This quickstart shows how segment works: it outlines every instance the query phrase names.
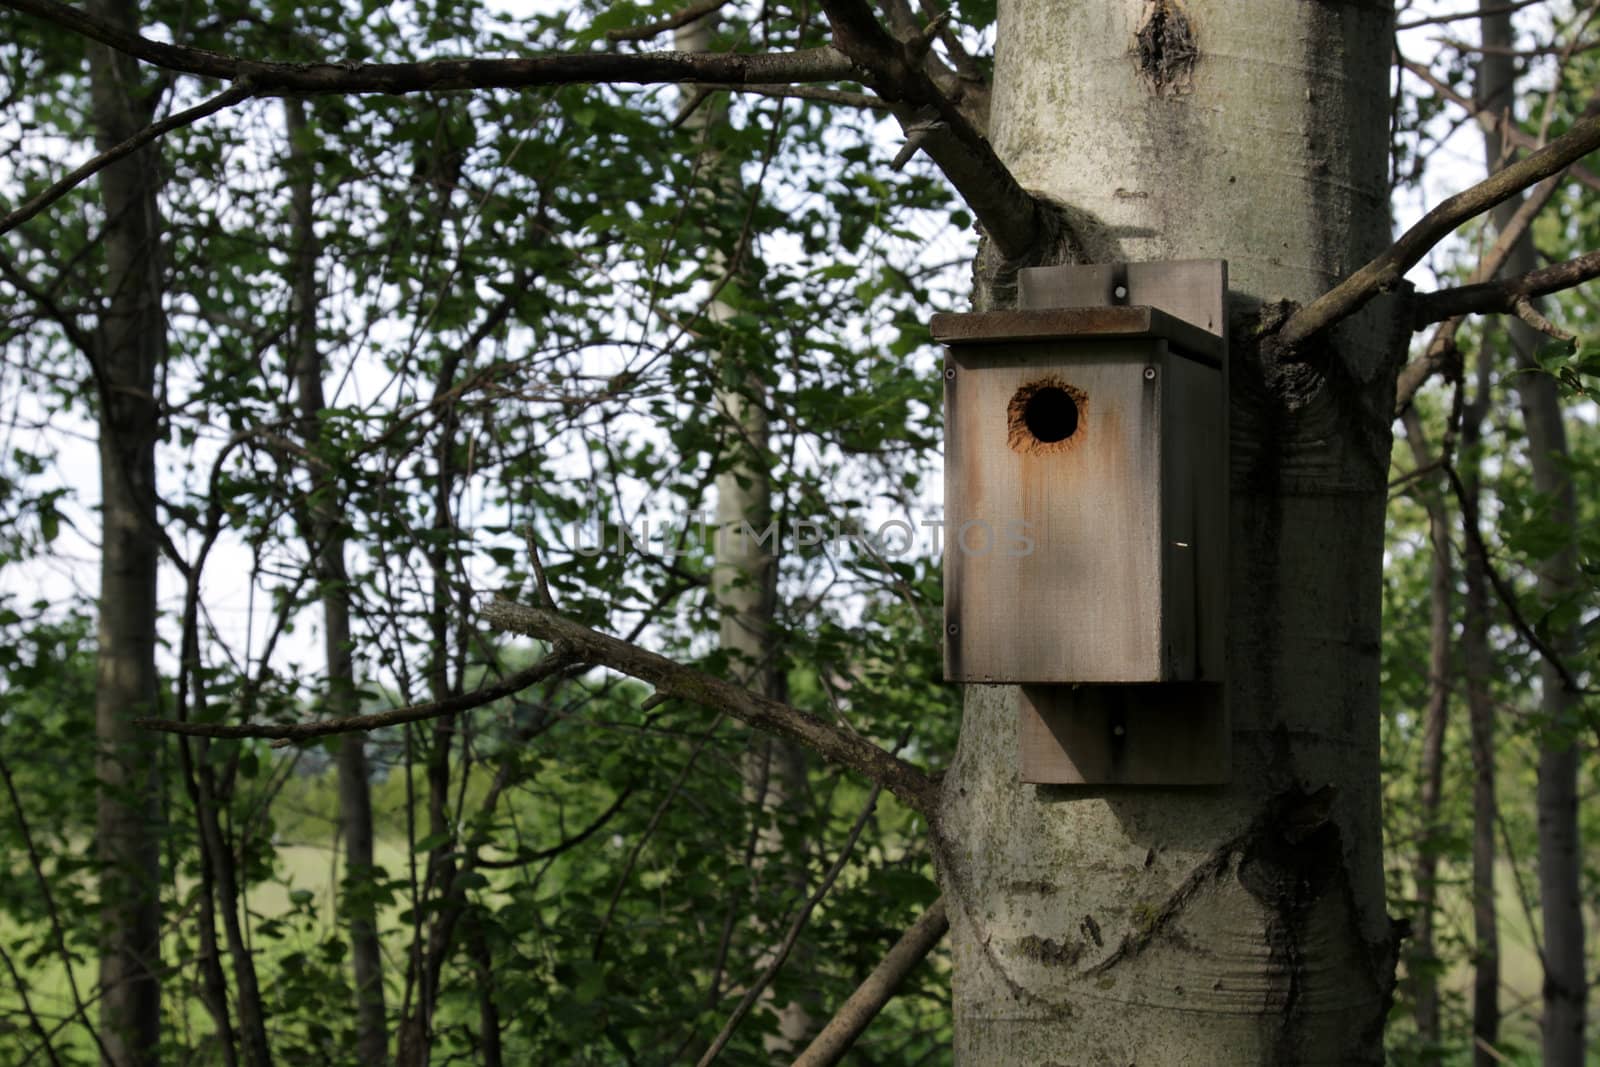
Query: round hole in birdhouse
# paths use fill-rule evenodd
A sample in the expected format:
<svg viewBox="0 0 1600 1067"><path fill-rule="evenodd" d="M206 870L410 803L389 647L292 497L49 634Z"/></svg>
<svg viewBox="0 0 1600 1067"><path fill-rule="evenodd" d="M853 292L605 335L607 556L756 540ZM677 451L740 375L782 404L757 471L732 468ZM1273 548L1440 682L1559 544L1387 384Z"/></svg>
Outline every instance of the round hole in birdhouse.
<svg viewBox="0 0 1600 1067"><path fill-rule="evenodd" d="M1055 387L1046 387L1036 391L1024 406L1023 417L1027 429L1036 439L1044 443L1053 443L1071 436L1077 430L1078 416L1077 407L1071 396L1063 389Z"/></svg>
<svg viewBox="0 0 1600 1067"><path fill-rule="evenodd" d="M1044 455L1062 451L1074 444L1081 429L1087 397L1083 391L1054 376L1049 376L1024 385L1015 392L1008 406L1008 444L1012 450L1023 454Z"/></svg>

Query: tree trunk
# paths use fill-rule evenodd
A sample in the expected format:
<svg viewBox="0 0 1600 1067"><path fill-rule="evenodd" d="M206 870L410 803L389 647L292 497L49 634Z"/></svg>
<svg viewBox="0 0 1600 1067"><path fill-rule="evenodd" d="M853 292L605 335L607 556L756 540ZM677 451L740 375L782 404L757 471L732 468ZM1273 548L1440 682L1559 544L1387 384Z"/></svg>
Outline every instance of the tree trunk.
<svg viewBox="0 0 1600 1067"><path fill-rule="evenodd" d="M938 856L952 924L957 1058L971 1064L1379 1064L1395 954L1380 861L1378 702L1380 575L1396 344L1382 300L1299 365L1278 365L1251 342L1264 303L1313 298L1388 243L1386 144L1391 11L1378 4L1294 4L1257 0L1110 0L1103 4L1002 0L998 32L992 134L996 149L1024 185L1063 203L1078 245L1065 254L1097 262L1200 258L1229 259L1234 326L1227 690L1234 738L1230 784L1217 789L1078 789L1020 785L1016 765L1017 695L1015 687L969 687L958 753L944 783ZM1005 264L991 264L980 307L1006 300Z"/></svg>
<svg viewBox="0 0 1600 1067"><path fill-rule="evenodd" d="M464 887L457 885L458 868L451 813L452 752L458 732L454 715L433 719L425 764L428 810L428 836L440 842L428 851L423 897L437 896L426 926L418 925L411 951L409 979L416 996L401 1020L396 1037L396 1067L422 1067L430 1061L434 1014L439 1000L443 971L454 949L454 931L468 903ZM430 699L440 701L464 691L464 663L459 662L452 678L452 651L464 652L470 635L462 622L452 628L452 620L472 617L466 603L459 603L451 569L456 563L454 501L462 469L457 456L467 449L457 440L461 413L449 396L468 353L460 347L443 353L434 379L432 396L441 413L434 442L433 525L424 546L431 586L426 611L429 632L429 652L426 673ZM441 191L438 208L441 221L449 209L448 194Z"/></svg>
<svg viewBox="0 0 1600 1067"><path fill-rule="evenodd" d="M302 437L315 456L321 439L320 416L326 406L322 386L324 369L317 337L317 247L314 227L312 162L299 139L307 131L303 101L285 100L285 116L293 168L291 198L295 260L293 285L294 315L294 368ZM350 628L350 586L345 560L345 540L340 528L337 487L324 469L313 464L308 472L312 488L306 536L321 593L327 673L326 710L331 718L359 713L359 693L355 677ZM382 956L371 892L342 893L339 909L347 919L356 996L357 1048L363 1063L382 1063L387 1053ZM374 840L370 777L363 732L343 734L338 743L337 763L339 832L345 845L346 884L357 887L370 884L374 867Z"/></svg>
<svg viewBox="0 0 1600 1067"><path fill-rule="evenodd" d="M1497 845L1495 711L1489 687L1493 667L1489 642L1489 595L1485 562L1479 553L1469 548L1462 563L1465 589L1462 637L1462 665L1469 711L1471 755L1474 769L1472 891L1473 933L1473 1067L1497 1067L1498 1055L1500 962L1495 884ZM1479 346L1476 390L1465 410L1460 442L1464 459L1462 520L1468 546L1482 544L1479 520L1480 481L1477 452L1482 440L1482 423L1489 409L1492 355L1486 346Z"/></svg>
<svg viewBox="0 0 1600 1067"><path fill-rule="evenodd" d="M1408 955L1414 1010L1423 1063L1440 1063L1439 966L1434 934L1441 828L1439 816L1444 764L1444 743L1451 693L1452 595L1454 580L1449 515L1436 486L1437 475L1431 475L1417 489L1427 511L1431 551L1430 572L1430 643L1428 673L1428 700L1423 719L1417 852L1413 869L1417 902L1413 944ZM1435 461L1427 445L1421 419L1414 406L1407 408L1402 420L1418 470L1427 470Z"/></svg>
<svg viewBox="0 0 1600 1067"><path fill-rule="evenodd" d="M97 639L96 734L99 746L96 857L101 867L100 1023L105 1062L132 1067L159 1063L160 1007L160 799L157 736L131 727L133 717L158 714L158 677L155 666L157 563L154 451L157 433L156 370L165 353L158 156L148 147L106 167L99 179L106 216L104 308L95 336L102 508L102 553ZM140 90L138 64L106 47L90 45L91 108L98 150L106 151L150 121L152 100ZM138 6L133 0L92 0L91 12L131 31L138 26Z"/></svg>
<svg viewBox="0 0 1600 1067"><path fill-rule="evenodd" d="M720 613L719 645L731 653L734 669L751 689L771 697L783 696L772 633L776 603L776 557L760 540L772 519L768 421L763 384L733 366L725 366L718 378L729 385L716 393L717 407L726 424L728 469L716 477L715 545L712 592ZM790 743L753 732L742 763L743 796L756 823L766 824L805 804L807 784L805 751ZM778 1033L767 1038L766 1052L776 1055L798 1052L814 1024L805 1003L772 1004L771 986L762 1001L778 1015ZM703 190L709 204L743 201L745 193L735 168L725 165L710 148L701 151ZM759 875L786 853L779 827L763 825L752 841L751 864ZM674 31L674 46L681 52L709 51L717 15L713 12ZM742 271L733 257L750 253L733 246L743 235L709 230L724 240L717 246L703 250L713 277L729 269ZM726 118L725 108L706 102L684 123L689 129L702 131ZM773 887L770 879L756 878L757 890L776 895L791 889L797 897L805 891L803 863L793 865L799 876ZM714 297L706 316L719 324L732 319L735 309ZM768 924L754 924L754 936L776 942L782 931ZM802 945L790 955L790 966L801 965L807 953ZM756 961L757 970L764 969L772 959L770 947Z"/></svg>
<svg viewBox="0 0 1600 1067"><path fill-rule="evenodd" d="M1579 750L1574 742L1579 702L1553 663L1541 663L1540 707L1544 721L1540 732L1537 783L1540 903L1543 922L1543 1062L1550 1067L1575 1067L1585 1062L1585 1017L1587 986L1578 803ZM1550 518L1568 531L1565 544L1552 556L1536 563L1538 600L1547 612L1571 597L1577 581L1577 511L1574 490L1566 471L1569 455L1560 398L1553 377L1540 371L1534 357L1543 337L1518 318L1508 320L1510 341L1519 372L1513 376L1525 427L1534 489L1550 503ZM1515 70L1510 53L1513 39L1508 11L1482 17L1482 33L1486 48L1477 73L1481 105L1510 113ZM1538 266L1531 241L1525 236L1506 259L1505 274L1523 273ZM1579 644L1572 625L1552 628L1550 644L1558 656L1569 657ZM1502 165L1503 144L1497 134L1485 127L1486 160L1490 170ZM1504 226L1520 204L1520 195L1499 206L1493 214L1497 226Z"/></svg>

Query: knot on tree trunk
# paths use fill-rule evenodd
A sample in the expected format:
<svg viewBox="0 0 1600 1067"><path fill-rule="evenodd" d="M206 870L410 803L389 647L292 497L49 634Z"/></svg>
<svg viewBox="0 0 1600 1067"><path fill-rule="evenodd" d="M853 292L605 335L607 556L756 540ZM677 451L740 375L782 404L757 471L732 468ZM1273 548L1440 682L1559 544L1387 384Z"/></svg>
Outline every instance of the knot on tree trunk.
<svg viewBox="0 0 1600 1067"><path fill-rule="evenodd" d="M1139 28L1136 32L1134 54L1138 71L1146 87L1156 96L1178 95L1190 91L1193 68L1199 56L1191 23L1182 5L1176 0L1151 0L1146 6Z"/></svg>

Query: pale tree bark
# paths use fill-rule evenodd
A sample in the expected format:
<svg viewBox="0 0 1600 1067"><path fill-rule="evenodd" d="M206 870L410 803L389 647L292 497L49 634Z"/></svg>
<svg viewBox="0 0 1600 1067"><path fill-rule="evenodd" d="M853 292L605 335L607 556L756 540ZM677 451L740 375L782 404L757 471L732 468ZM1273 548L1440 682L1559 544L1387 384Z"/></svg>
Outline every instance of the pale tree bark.
<svg viewBox="0 0 1600 1067"><path fill-rule="evenodd" d="M160 1028L160 901L158 744L129 720L156 711L159 698L155 663L157 567L154 451L157 433L156 372L166 348L158 195L160 180L157 150L146 147L106 167L99 179L105 213L103 310L93 341L98 407L102 510L102 542L96 666L97 805L96 858L101 866L100 1030L104 1062L126 1067L157 1063ZM104 152L150 123L154 95L141 86L137 64L121 53L90 46L91 108L97 147ZM92 0L91 11L131 31L139 24L137 0Z"/></svg>
<svg viewBox="0 0 1600 1067"><path fill-rule="evenodd" d="M1451 522L1434 474L1417 488L1427 514L1430 546L1428 698L1423 717L1417 852L1413 867L1417 903L1412 946L1409 955L1414 1012L1423 1063L1440 1063L1440 1024L1437 970L1439 965L1434 928L1438 894L1439 850L1442 836L1439 815L1444 766L1444 744L1451 694L1452 609L1454 574L1450 536ZM1428 470L1437 463L1427 444L1421 418L1415 408L1409 406L1401 418L1418 471Z"/></svg>
<svg viewBox="0 0 1600 1067"><path fill-rule="evenodd" d="M1497 829L1495 710L1489 687L1493 667L1489 642L1489 594L1485 560L1472 546L1482 544L1479 522L1481 487L1478 452L1482 439L1482 425L1490 404L1491 354L1486 346L1480 346L1474 396L1464 409L1462 425L1461 516L1468 548L1463 559L1464 603L1462 633L1462 670L1467 696L1473 769L1473 843L1472 850L1473 972L1472 1003L1474 1067L1494 1067L1498 1063L1500 959L1495 884Z"/></svg>
<svg viewBox="0 0 1600 1067"><path fill-rule="evenodd" d="M1544 973L1542 1031L1543 1062L1552 1067L1584 1064L1587 985L1578 802L1579 749L1575 743L1579 702L1554 665L1542 659L1540 673L1541 727L1537 777L1537 814ZM1534 357L1543 335L1515 317L1506 324L1519 373L1513 376L1528 442L1528 457L1534 489L1550 502L1550 518L1568 531L1564 545L1550 557L1536 562L1538 600L1545 610L1555 609L1573 594L1578 574L1577 509L1573 485L1567 473L1568 448L1560 398L1553 377L1539 371ZM1515 71L1509 51L1513 41L1509 13L1486 13L1481 20L1484 51L1477 73L1480 103L1491 112L1510 112ZM1532 242L1525 237L1513 250L1504 268L1507 274L1525 273L1537 265ZM1578 646L1578 634L1570 624L1552 631L1550 643L1557 656L1569 656ZM1485 129L1486 162L1491 170L1502 163L1503 142L1496 131ZM1504 227L1516 209L1520 195L1494 210L1495 225Z"/></svg>
<svg viewBox="0 0 1600 1067"><path fill-rule="evenodd" d="M720 613L719 645L733 655L734 669L749 689L779 700L785 695L773 640L777 559L762 539L772 519L769 438L765 390L760 380L726 365L718 376L723 385L716 393L716 406L726 422L728 468L716 477L715 542L711 592ZM806 755L800 747L762 733L752 733L741 765L743 797L757 826L749 851L757 890L779 898L788 891L804 892L804 865L797 865L799 880L759 877L786 851L778 822L806 803ZM721 163L715 150L703 148L696 177L705 184L696 192L709 205L721 200L723 207L743 202L745 193L734 169ZM774 1004L770 988L762 1000L778 1017L778 1033L767 1038L767 1052L777 1054L795 1051L812 1028L811 1013L803 1002ZM719 245L702 250L714 285L730 270L737 287L749 235L713 229ZM718 14L713 11L674 30L674 47L688 54L709 52ZM683 123L687 129L704 132L726 119L726 108L714 99L703 102ZM705 311L708 319L722 324L733 317L734 309L714 295ZM778 938L778 928L757 924L750 929L758 937ZM805 948L798 945L789 966L804 966ZM758 972L771 960L765 953L755 964Z"/></svg>
<svg viewBox="0 0 1600 1067"><path fill-rule="evenodd" d="M1216 789L1077 789L1020 785L1016 765L1017 689L969 687L958 753L944 781L939 854L951 921L957 1059L968 1064L1378 1064L1393 975L1395 938L1384 910L1378 780L1378 674L1381 558L1396 345L1381 300L1294 366L1275 363L1251 342L1263 303L1314 298L1388 244L1386 153L1390 11L1380 4L1283 4L1272 0L1112 1L1002 0L991 117L994 148L1023 184L1064 204L1083 259L1104 262L1217 257L1230 261L1234 326L1227 687L1234 735L1230 784ZM979 306L1005 300L1008 286L990 284Z"/></svg>
<svg viewBox="0 0 1600 1067"><path fill-rule="evenodd" d="M317 243L314 225L314 176L311 159L301 139L308 133L303 101L291 97L285 101L286 128L290 139L292 234L294 261L293 295L293 361L302 436L312 457L307 473L312 492L306 511L306 538L321 592L327 673L324 703L327 716L344 718L360 711L351 632L350 582L345 560L345 538L341 529L336 483L317 459L325 400L322 385L324 367L317 336ZM375 908L370 893L342 894L340 910L347 920L356 997L357 1049L364 1063L381 1063L387 1052L382 959ZM339 830L345 851L346 879L354 885L370 881L374 867L374 838L370 780L364 733L348 733L339 738L337 756Z"/></svg>

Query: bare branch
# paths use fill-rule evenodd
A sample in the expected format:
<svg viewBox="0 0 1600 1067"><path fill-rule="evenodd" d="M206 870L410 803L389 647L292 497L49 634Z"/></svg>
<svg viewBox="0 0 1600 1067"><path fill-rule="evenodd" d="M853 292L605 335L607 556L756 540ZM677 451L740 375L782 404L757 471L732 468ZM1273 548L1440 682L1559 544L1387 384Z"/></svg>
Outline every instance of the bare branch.
<svg viewBox="0 0 1600 1067"><path fill-rule="evenodd" d="M833 30L835 46L857 64L862 80L883 98L900 105L895 114L909 135L916 123L937 120L940 128L929 134L921 145L971 208L997 249L1008 259L1023 262L1052 239L1051 227L1059 225L1038 199L1023 189L964 111L936 85L911 47L895 39L881 26L864 0L824 0L823 7Z"/></svg>
<svg viewBox="0 0 1600 1067"><path fill-rule="evenodd" d="M838 1010L829 1022L791 1067L831 1067L842 1059L859 1036L894 995L906 977L942 939L949 927L944 901L940 896L900 938L880 963Z"/></svg>
<svg viewBox="0 0 1600 1067"><path fill-rule="evenodd" d="M710 1067L725 1048L738 1026L782 968L814 910L830 890L843 870L875 808L883 784L877 783L874 787L834 861L817 886L794 916L785 935L772 955L771 961L745 992L739 1003L698 1063L696 1067Z"/></svg>
<svg viewBox="0 0 1600 1067"><path fill-rule="evenodd" d="M1419 294L1413 306L1414 328L1462 315L1519 312L1517 303L1574 287L1600 276L1600 252L1591 252L1568 261L1507 278Z"/></svg>
<svg viewBox="0 0 1600 1067"><path fill-rule="evenodd" d="M1400 66L1430 86L1436 94L1467 111L1482 128L1499 134L1502 139L1521 149L1534 150L1542 146L1540 140L1508 119L1504 114L1487 108L1455 91L1449 84L1436 77L1426 66L1401 57ZM1582 165L1574 164L1568 171L1574 178L1592 189L1600 190L1600 176Z"/></svg>
<svg viewBox="0 0 1600 1067"><path fill-rule="evenodd" d="M4 6L45 19L159 68L230 81L250 76L259 93L403 93L478 88L517 88L541 85L605 83L648 84L695 82L722 85L772 84L858 80L861 74L843 54L831 46L781 53L681 53L677 52L548 54L523 58L463 59L374 64L330 62L309 63L262 61L197 48L150 40L97 16L55 0L0 0Z"/></svg>
<svg viewBox="0 0 1600 1067"><path fill-rule="evenodd" d="M701 0L688 5L679 11L656 21L639 26L609 30L606 34L607 39L613 42L648 40L658 35L687 25L696 20L719 10L727 4L730 0Z"/></svg>
<svg viewBox="0 0 1600 1067"><path fill-rule="evenodd" d="M1455 13L1419 18L1395 26L1396 31L1403 31L1429 25L1445 24L1479 18L1485 15L1510 13L1545 2L1545 0L1516 0L1516 2L1500 5L1482 6Z"/></svg>
<svg viewBox="0 0 1600 1067"><path fill-rule="evenodd" d="M729 91L781 99L800 99L811 100L864 110L891 111L891 105L880 98L867 94L807 85L769 86L746 86L732 87Z"/></svg>
<svg viewBox="0 0 1600 1067"><path fill-rule="evenodd" d="M1600 47L1600 41L1591 41L1561 45L1540 46L1524 49L1506 46L1488 46L1466 42L1448 38L1442 38L1439 43L1463 53L1470 53L1519 57L1525 58L1539 56L1569 56L1575 53L1587 52Z"/></svg>
<svg viewBox="0 0 1600 1067"><path fill-rule="evenodd" d="M1547 179L1535 188L1500 229L1492 246L1481 258L1469 281L1469 285L1481 283L1493 278L1503 266L1516 244L1526 232L1539 212L1545 207L1560 185L1561 177L1557 175ZM1396 383L1396 413L1402 413L1408 407L1418 390L1439 370L1458 355L1454 339L1464 319L1464 315L1456 315L1445 320L1436 331L1423 355L1402 368ZM1419 299L1425 300L1435 294L1426 294Z"/></svg>
<svg viewBox="0 0 1600 1067"><path fill-rule="evenodd" d="M685 666L621 640L587 628L547 610L495 598L483 610L484 619L493 627L553 641L582 662L605 666L651 684L679 698L734 716L747 724L804 745L827 760L856 771L888 789L911 808L931 819L936 805L936 781L932 776L859 736L793 706L760 695L716 677Z"/></svg>
<svg viewBox="0 0 1600 1067"><path fill-rule="evenodd" d="M1512 309L1517 317L1534 329L1555 339L1569 344L1576 343L1577 336L1557 326L1539 312L1526 295L1519 295L1512 301Z"/></svg>
<svg viewBox="0 0 1600 1067"><path fill-rule="evenodd" d="M1592 116L1577 121L1569 132L1538 151L1496 172L1484 181L1454 195L1432 209L1389 248L1315 301L1295 312L1277 336L1276 344L1284 358L1289 358L1300 344L1353 314L1379 293L1392 290L1401 284L1403 275L1458 225L1481 214L1533 184L1568 167L1600 145L1600 117Z"/></svg>
<svg viewBox="0 0 1600 1067"><path fill-rule="evenodd" d="M95 156L58 181L0 219L0 235L7 233L30 219L74 188L107 166L129 155L168 132L186 126L250 97L255 91L250 79L246 76L221 93L198 105L145 127L112 148Z"/></svg>
<svg viewBox="0 0 1600 1067"><path fill-rule="evenodd" d="M510 858L489 860L478 857L469 860L469 866L475 869L505 869L523 867L556 857L580 845L605 827L631 797L636 788L631 784L618 794L614 801L590 823L575 834L564 839L555 845L536 850L520 848Z"/></svg>
<svg viewBox="0 0 1600 1067"><path fill-rule="evenodd" d="M1458 472L1452 463L1443 466L1464 517L1468 551L1475 555L1517 633L1541 659L1551 667L1569 692L1582 696L1593 695L1600 690L1584 688L1557 652L1542 639L1521 613L1515 591L1493 565L1480 530L1477 504L1467 492Z"/></svg>
<svg viewBox="0 0 1600 1067"><path fill-rule="evenodd" d="M262 723L224 724L149 718L133 719L135 726L160 732L228 739L273 738L284 744L438 718L474 709L515 694L547 678L575 662L572 656L558 649L532 665L469 693L383 712L303 723L282 724Z"/></svg>

